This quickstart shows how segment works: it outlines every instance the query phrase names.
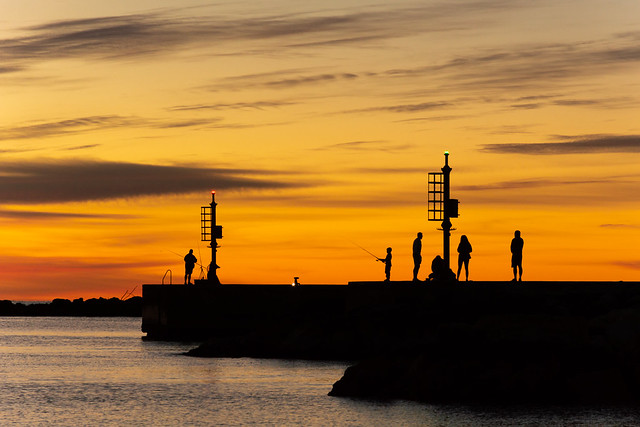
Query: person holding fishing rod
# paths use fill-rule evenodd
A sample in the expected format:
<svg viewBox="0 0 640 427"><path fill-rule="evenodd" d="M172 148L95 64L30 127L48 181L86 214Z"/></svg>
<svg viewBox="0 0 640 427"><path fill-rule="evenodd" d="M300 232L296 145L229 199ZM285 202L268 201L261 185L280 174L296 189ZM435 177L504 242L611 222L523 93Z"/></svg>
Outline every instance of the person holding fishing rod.
<svg viewBox="0 0 640 427"><path fill-rule="evenodd" d="M192 284L191 281L191 276L194 268L197 262L197 258L193 254L193 249L190 249L189 253L184 257L185 267L185 285L190 284L188 285Z"/></svg>
<svg viewBox="0 0 640 427"><path fill-rule="evenodd" d="M390 280L391 265L392 255L391 253L393 248L389 247L386 250L387 254L385 258L377 258L377 260L383 262L385 265L385 282L389 282Z"/></svg>
<svg viewBox="0 0 640 427"><path fill-rule="evenodd" d="M392 256L391 254L392 248L390 247L387 248L387 254L385 258L380 258L368 250L354 242L351 242L355 245L370 255L378 261L384 262L385 266L385 275L386 277L385 282L389 282L390 280L391 262Z"/></svg>

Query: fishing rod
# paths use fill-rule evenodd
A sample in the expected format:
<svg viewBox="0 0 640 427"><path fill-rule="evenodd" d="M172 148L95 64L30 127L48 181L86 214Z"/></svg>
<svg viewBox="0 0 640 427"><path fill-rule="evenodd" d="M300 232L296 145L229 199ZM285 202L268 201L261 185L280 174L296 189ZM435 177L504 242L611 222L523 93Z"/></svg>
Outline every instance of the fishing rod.
<svg viewBox="0 0 640 427"><path fill-rule="evenodd" d="M369 254L377 260L375 261L381 261L380 258L375 255L374 254L363 247L352 241L350 242L364 251Z"/></svg>
<svg viewBox="0 0 640 427"><path fill-rule="evenodd" d="M200 267L200 279L204 278L205 276L205 270L203 266L201 264ZM198 255L200 259L202 259L200 249L200 242L198 242Z"/></svg>
<svg viewBox="0 0 640 427"><path fill-rule="evenodd" d="M166 250L168 251L183 259L184 259L184 256L178 253L171 250ZM201 263L197 262L195 263L201 267L201 268L205 268Z"/></svg>

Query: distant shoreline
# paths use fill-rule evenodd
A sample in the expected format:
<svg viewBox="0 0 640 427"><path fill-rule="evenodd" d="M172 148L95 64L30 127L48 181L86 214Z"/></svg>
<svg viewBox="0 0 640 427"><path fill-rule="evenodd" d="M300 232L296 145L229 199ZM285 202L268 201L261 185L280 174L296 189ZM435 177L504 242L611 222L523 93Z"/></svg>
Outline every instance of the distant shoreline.
<svg viewBox="0 0 640 427"><path fill-rule="evenodd" d="M124 300L115 297L107 299L102 298L93 298L85 300L82 298L72 300L57 298L49 302L39 302L0 300L0 316L6 316L45 317L52 316L59 317L63 316L78 317L142 317L142 297L134 297Z"/></svg>

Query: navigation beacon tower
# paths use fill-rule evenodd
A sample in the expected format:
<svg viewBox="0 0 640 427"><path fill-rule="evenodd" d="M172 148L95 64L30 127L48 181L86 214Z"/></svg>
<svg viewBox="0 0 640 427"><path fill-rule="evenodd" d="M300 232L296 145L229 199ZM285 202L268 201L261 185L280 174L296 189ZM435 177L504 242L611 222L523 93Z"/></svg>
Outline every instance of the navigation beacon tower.
<svg viewBox="0 0 640 427"><path fill-rule="evenodd" d="M428 221L442 221L441 225L443 233L443 257L446 267L447 272L450 268L450 242L451 230L454 230L450 218L458 218L458 199L450 199L450 174L452 170L448 163L449 152L445 150L445 164L441 169L442 172L428 172Z"/></svg>
<svg viewBox="0 0 640 427"><path fill-rule="evenodd" d="M217 274L217 269L220 268L217 264L217 247L218 249L217 239L222 238L222 226L216 224L216 213L215 190L211 190L212 200L209 206L201 206L201 240L204 241L210 242L211 254L211 263L209 266L207 277L207 281L211 284L218 285L220 284Z"/></svg>

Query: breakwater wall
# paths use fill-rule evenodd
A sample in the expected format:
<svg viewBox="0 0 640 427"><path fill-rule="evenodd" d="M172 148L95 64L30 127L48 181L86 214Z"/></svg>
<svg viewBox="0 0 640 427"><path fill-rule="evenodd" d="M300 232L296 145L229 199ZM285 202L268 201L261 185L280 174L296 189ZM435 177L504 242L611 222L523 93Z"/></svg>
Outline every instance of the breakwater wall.
<svg viewBox="0 0 640 427"><path fill-rule="evenodd" d="M369 323L372 328L383 318L386 324L393 324L402 319L406 324L397 332L413 331L416 327L427 328L445 322L460 322L471 321L483 316L512 314L525 315L549 314L591 317L629 306L640 306L640 282L458 282L442 284L423 282L351 282L347 285L303 285L295 287L288 285L143 285L142 329L149 339L170 340L204 340L218 335L247 334L257 329L282 328L286 332L308 323L323 325L327 333L334 327L352 327L355 321L364 329Z"/></svg>
<svg viewBox="0 0 640 427"><path fill-rule="evenodd" d="M330 395L337 396L408 399L429 402L476 403L628 403L640 400L640 282L482 282L442 284L401 282L383 283L352 282L347 286L306 286L228 285L216 287L147 285L143 287L143 329L149 339L202 340L202 344L188 352L191 356L212 357L249 357L342 360L355 362L334 385Z"/></svg>
<svg viewBox="0 0 640 427"><path fill-rule="evenodd" d="M147 333L147 339L174 340L202 340L219 335L243 334L260 327L293 324L313 317L328 318L345 313L347 286L314 285L293 287L289 285L204 285L143 285L143 310L142 331Z"/></svg>

